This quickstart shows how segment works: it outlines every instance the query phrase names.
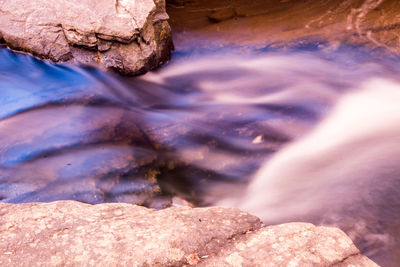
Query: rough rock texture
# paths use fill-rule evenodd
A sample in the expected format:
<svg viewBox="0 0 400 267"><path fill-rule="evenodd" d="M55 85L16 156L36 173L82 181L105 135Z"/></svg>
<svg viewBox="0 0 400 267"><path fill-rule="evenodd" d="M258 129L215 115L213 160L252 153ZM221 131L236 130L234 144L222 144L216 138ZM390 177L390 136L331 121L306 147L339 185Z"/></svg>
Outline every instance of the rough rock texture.
<svg viewBox="0 0 400 267"><path fill-rule="evenodd" d="M47 58L57 61L73 61L88 64L98 63L107 68L112 68L127 74L136 74L144 72L155 67L169 59L171 49L173 48L170 29L167 19L164 0L137 0L133 1L123 0L56 0L52 1L42 0L29 1L25 0L0 0L0 41L15 49L29 52L43 58Z"/></svg>
<svg viewBox="0 0 400 267"><path fill-rule="evenodd" d="M210 258L201 263L200 266L304 266L347 266L350 264L357 266L377 266L366 257L361 255L350 239L342 231L337 228L325 227L317 227L308 223L289 223L280 225L268 227L264 227L254 232L239 236L229 241L216 256Z"/></svg>
<svg viewBox="0 0 400 267"><path fill-rule="evenodd" d="M310 224L297 223L265 227L258 218L234 208L213 207L209 208L173 208L157 211L128 204L106 204L92 205L71 201L60 201L50 203L10 204L0 203L0 266L158 266L175 266L190 265L213 266L345 266L352 264L359 266L376 266L372 261L361 255L348 237L339 229L314 226Z"/></svg>

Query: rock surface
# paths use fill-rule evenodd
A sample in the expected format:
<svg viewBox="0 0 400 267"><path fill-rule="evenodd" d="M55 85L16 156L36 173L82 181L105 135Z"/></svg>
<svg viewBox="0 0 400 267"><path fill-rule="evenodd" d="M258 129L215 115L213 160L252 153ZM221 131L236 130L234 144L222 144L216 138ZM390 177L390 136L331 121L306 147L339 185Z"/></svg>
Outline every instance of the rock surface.
<svg viewBox="0 0 400 267"><path fill-rule="evenodd" d="M87 64L97 63L106 68L112 68L126 74L139 74L156 67L169 59L170 53L173 48L170 29L167 19L164 0L137 0L133 1L119 0L73 0L69 1L57 0L52 1L42 0L29 1L23 0L16 0L12 1L0 0L0 41L14 49L29 52L40 57L62 62L71 61Z"/></svg>
<svg viewBox="0 0 400 267"><path fill-rule="evenodd" d="M305 223L295 223L272 226L264 226L258 218L234 208L213 207L209 208L171 208L158 211L128 204L106 204L92 205L71 201L60 201L49 203L9 204L0 202L0 266L168 266L196 265L203 266L346 266L352 264L358 266L377 266L372 261L361 255L350 239L340 230L335 228L319 227Z"/></svg>
<svg viewBox="0 0 400 267"><path fill-rule="evenodd" d="M356 0L294 1L284 0L280 1L272 0L215 0L181 0L181 5L177 7L174 0L167 0L168 6L167 11L171 18L170 22L174 35L174 42L178 51L198 49L203 47L210 48L225 46L248 46L260 48L278 48L295 46L302 47L325 46L330 49L334 49L342 44L361 45L374 49L396 53L400 53L398 30L400 26L399 17L400 2L389 0Z"/></svg>

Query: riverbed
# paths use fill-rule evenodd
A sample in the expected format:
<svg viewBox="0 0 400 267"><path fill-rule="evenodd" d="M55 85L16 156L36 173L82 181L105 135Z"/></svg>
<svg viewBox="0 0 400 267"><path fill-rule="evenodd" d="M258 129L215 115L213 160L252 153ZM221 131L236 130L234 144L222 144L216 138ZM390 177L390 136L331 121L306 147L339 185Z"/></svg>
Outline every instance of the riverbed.
<svg viewBox="0 0 400 267"><path fill-rule="evenodd" d="M340 20L319 31L328 31L324 38L312 31L300 38L300 29L288 27L285 34L279 35L280 30L268 31L270 38L263 34L271 24L257 24L257 20L272 21L286 7L296 14L296 9L284 0L275 12L257 13L257 7L214 7L206 11L201 2L184 4L178 2L168 7L175 36L176 50L169 63L157 70L138 77L127 77L88 66L57 64L0 47L0 200L11 203L42 202L69 199L90 203L127 202L159 209L175 205L209 206L218 205L236 206L261 218L267 225L293 221L307 221L317 224L337 226L347 233L364 254L384 266L396 266L399 261L400 236L398 224L400 213L399 188L400 168L398 162L400 154L400 61L393 44L387 41L393 29L389 27L387 32L362 30L360 37L352 39L333 30L342 27ZM359 13L373 20L369 11L383 13L393 5L385 1L381 6L361 1L360 9L353 12L355 21ZM178 24L182 11L195 13L186 25ZM327 1L332 14L346 7ZM245 39L237 38L244 29L254 29ZM309 16L322 12L315 6L311 7ZM249 24L256 23L257 27L242 27L245 20ZM313 20L306 29L314 28L319 23ZM332 41L333 35L342 37L340 42ZM360 19L358 26L360 30L365 21ZM230 30L238 35L225 36ZM319 21L330 21L325 16ZM299 22L288 20L291 25ZM388 21L377 20L386 25ZM379 46L384 41L387 47Z"/></svg>

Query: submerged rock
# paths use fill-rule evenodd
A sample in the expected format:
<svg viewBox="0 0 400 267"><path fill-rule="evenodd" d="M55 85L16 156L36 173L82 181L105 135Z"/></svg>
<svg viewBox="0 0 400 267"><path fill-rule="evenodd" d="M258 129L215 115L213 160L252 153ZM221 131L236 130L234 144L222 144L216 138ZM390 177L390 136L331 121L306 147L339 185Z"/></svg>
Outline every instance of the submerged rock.
<svg viewBox="0 0 400 267"><path fill-rule="evenodd" d="M97 63L106 68L112 68L126 74L139 74L156 67L169 59L172 48L171 32L168 22L168 16L165 11L165 0L138 0L134 1L118 0L113 1L103 0L77 0L67 1L57 0L53 1L39 0L32 1L20 0L10 1L0 0L0 41L14 49L28 52L43 58L64 62L71 61L86 64Z"/></svg>
<svg viewBox="0 0 400 267"><path fill-rule="evenodd" d="M351 264L358 266L377 266L372 261L361 255L350 239L340 230L335 228L319 227L306 223L295 223L273 226L264 226L258 218L234 208L213 207L209 208L173 208L157 211L138 206L120 203L92 205L71 201L60 201L49 203L9 204L0 202L0 266L54 266L58 265L73 266L85 264L85 266L180 266L184 265L223 266L347 266Z"/></svg>

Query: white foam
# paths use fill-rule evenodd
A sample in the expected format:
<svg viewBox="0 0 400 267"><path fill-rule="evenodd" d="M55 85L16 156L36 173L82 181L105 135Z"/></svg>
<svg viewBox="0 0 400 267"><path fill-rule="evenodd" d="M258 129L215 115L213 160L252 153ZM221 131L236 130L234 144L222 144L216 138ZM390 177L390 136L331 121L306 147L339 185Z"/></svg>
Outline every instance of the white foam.
<svg viewBox="0 0 400 267"><path fill-rule="evenodd" d="M338 102L332 113L315 128L312 132L278 152L273 158L265 162L264 166L259 170L239 201L228 201L243 209L256 215L267 221L277 221L289 218L307 218L317 212L323 212L330 209L335 210L344 209L346 205L362 206L361 202L369 201L379 203L378 195L389 186L388 179L397 179L395 173L399 173L400 167L397 162L400 155L400 84L394 81L383 79L372 79L364 83L359 90L344 95ZM227 203L223 201L219 204Z"/></svg>

